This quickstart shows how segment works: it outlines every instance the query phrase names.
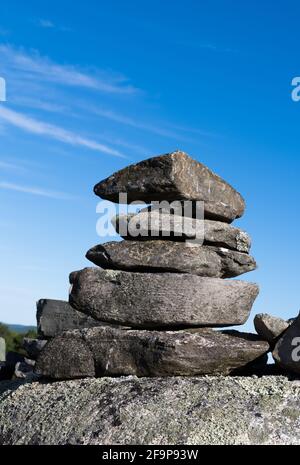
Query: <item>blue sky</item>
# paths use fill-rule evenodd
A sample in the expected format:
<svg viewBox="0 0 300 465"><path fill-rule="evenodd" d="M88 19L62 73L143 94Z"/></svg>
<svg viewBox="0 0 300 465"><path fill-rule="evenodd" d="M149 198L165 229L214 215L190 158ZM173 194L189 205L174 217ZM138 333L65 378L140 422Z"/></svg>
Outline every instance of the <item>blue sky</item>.
<svg viewBox="0 0 300 465"><path fill-rule="evenodd" d="M253 241L252 252L259 264L259 269L241 278L259 283L261 291L251 314L266 312L285 317L293 317L300 308L298 264L300 260L298 244L299 230L300 104L291 100L291 80L300 74L299 44L300 36L298 21L300 5L293 1L214 1L100 1L74 2L66 1L0 1L0 74L7 82L7 102L0 102L0 223L1 229L0 320L12 323L35 324L35 301L41 297L68 299L68 272L90 265L84 257L87 250L101 240L96 235L97 200L92 191L94 184L113 172L131 163L179 148L207 165L227 180L243 194L247 203L246 215L236 223L251 234Z"/></svg>

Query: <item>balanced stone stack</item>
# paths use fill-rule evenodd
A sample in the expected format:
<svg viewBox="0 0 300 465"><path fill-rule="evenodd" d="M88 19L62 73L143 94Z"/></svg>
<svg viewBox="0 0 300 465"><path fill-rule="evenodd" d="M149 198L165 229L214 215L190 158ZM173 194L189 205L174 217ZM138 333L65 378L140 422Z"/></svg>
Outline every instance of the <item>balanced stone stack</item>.
<svg viewBox="0 0 300 465"><path fill-rule="evenodd" d="M113 224L124 239L95 246L87 254L87 258L97 266L70 273L71 288L69 304L43 300L38 305L39 334L48 341L38 357L36 371L40 375L56 379L67 379L88 376L115 376L126 375L149 376L188 376L210 374L235 374L265 360L270 345L258 336L235 331L211 329L245 324L259 291L257 285L239 280L228 280L256 268L255 260L249 255L250 239L246 233L229 224L243 215L245 207L244 200L236 190L202 164L190 158L187 154L180 151L149 159L121 170L95 186L95 193L103 199L118 203L127 195L127 202L144 202L148 205L137 213L113 218ZM176 208L169 209L165 206L153 204L158 201L176 202ZM183 206L189 200L192 206L188 217ZM196 242L198 230L203 231L202 243ZM200 206L204 206L204 218L199 218Z"/></svg>

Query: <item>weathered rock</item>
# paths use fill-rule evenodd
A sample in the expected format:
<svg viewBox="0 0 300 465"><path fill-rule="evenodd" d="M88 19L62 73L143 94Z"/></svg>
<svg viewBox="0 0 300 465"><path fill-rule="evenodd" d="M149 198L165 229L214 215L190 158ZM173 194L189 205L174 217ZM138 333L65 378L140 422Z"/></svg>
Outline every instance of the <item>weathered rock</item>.
<svg viewBox="0 0 300 465"><path fill-rule="evenodd" d="M172 153L161 156L151 158L125 168L97 184L94 189L95 194L105 199L115 202L120 202L119 193L127 193L127 202L142 201L149 203L159 200L195 200L204 201L205 216L223 221L230 222L244 214L245 204L242 196L226 182L202 164L194 160L183 152L177 151Z"/></svg>
<svg viewBox="0 0 300 465"><path fill-rule="evenodd" d="M283 334L279 339L273 351L273 357L276 363L285 369L300 374L300 314L295 320Z"/></svg>
<svg viewBox="0 0 300 465"><path fill-rule="evenodd" d="M185 200L168 201L162 200L164 201L154 201L149 205L145 207L140 209L139 212L151 212L158 211L162 213L172 214L182 216L193 218L202 219L206 219L205 213L203 209L203 202L195 201L183 201Z"/></svg>
<svg viewBox="0 0 300 465"><path fill-rule="evenodd" d="M81 330L74 330L74 335L71 331L51 339L38 358L35 373L39 376L43 375L43 376L54 379L71 379L95 376L95 369L93 355L88 346L83 340L80 334L75 333Z"/></svg>
<svg viewBox="0 0 300 465"><path fill-rule="evenodd" d="M278 317L273 316L268 314L257 314L254 319L254 323L255 329L260 337L266 340L272 345L280 335L289 327L289 323L283 319Z"/></svg>
<svg viewBox="0 0 300 465"><path fill-rule="evenodd" d="M23 347L27 353L29 358L33 360L36 360L39 355L41 351L45 346L47 344L48 340L36 339L28 338L24 338L23 341Z"/></svg>
<svg viewBox="0 0 300 465"><path fill-rule="evenodd" d="M136 214L126 215L121 215L113 218L112 223L119 234L124 238L128 240L153 240L157 239L162 240L167 240L184 241L188 239L197 239L198 242L204 245L211 245L223 247L242 252L248 253L251 246L251 240L248 234L240 229L219 221L203 220L195 219L172 214L161 213L157 211L151 212L141 212Z"/></svg>
<svg viewBox="0 0 300 465"><path fill-rule="evenodd" d="M69 370L73 363L73 352L67 347L78 344L77 353L81 350L79 342L80 338L85 344L86 349L92 353L97 376L117 376L126 375L149 376L190 376L208 374L228 374L235 370L246 366L269 351L269 344L265 341L260 340L258 336L244 333L228 334L208 329L187 330L174 332L168 331L122 330L106 327L81 330L76 330L57 337L42 352L37 363L36 373L42 376L61 379L70 378ZM64 354L58 368L56 361L62 352ZM92 375L93 366L91 362L88 375Z"/></svg>
<svg viewBox="0 0 300 465"><path fill-rule="evenodd" d="M71 287L70 296L71 305L94 318L102 321L140 328L202 326L229 326L243 324L247 319L253 303L258 294L259 290L256 284L236 280L230 281L214 278L205 278L193 275L172 273L138 273L121 271L103 270L96 268L86 268L80 271L71 273L70 278Z"/></svg>
<svg viewBox="0 0 300 465"><path fill-rule="evenodd" d="M26 379L29 377L31 378L33 374L35 363L35 362L36 361L25 358L26 359L22 362L18 362L15 367L14 374L14 378L17 379Z"/></svg>
<svg viewBox="0 0 300 465"><path fill-rule="evenodd" d="M0 362L2 362L6 360L6 346L5 339L1 337L0 338Z"/></svg>
<svg viewBox="0 0 300 465"><path fill-rule="evenodd" d="M253 270L256 268L255 260L247 254L234 251L227 249L215 247L194 245L190 246L182 242L164 241L122 241L120 242L110 242L98 245L89 250L86 255L87 259L99 266L105 269L109 269L142 272L164 272L187 273L194 274L199 276L225 278L235 277Z"/></svg>
<svg viewBox="0 0 300 465"><path fill-rule="evenodd" d="M83 313L76 310L70 306L68 302L58 300L42 299L37 302L37 314L38 334L40 338L49 338L54 337L65 331L78 328L98 326L102 324L101 322L97 321Z"/></svg>
<svg viewBox="0 0 300 465"><path fill-rule="evenodd" d="M300 385L298 381L289 381L286 377L272 376L259 378L248 377L138 378L133 377L89 379L50 383L0 383L0 443L6 445L146 445L259 445L300 445Z"/></svg>

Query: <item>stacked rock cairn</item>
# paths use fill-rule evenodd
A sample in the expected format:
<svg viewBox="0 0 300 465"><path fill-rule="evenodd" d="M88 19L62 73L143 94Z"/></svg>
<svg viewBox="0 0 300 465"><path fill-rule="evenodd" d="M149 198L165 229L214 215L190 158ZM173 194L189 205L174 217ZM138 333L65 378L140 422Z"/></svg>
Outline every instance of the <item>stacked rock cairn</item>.
<svg viewBox="0 0 300 465"><path fill-rule="evenodd" d="M43 299L39 301L37 315L39 340L26 340L25 346L30 356L37 360L35 368L36 375L52 379L67 379L88 377L136 375L141 377L162 376L228 375L248 371L260 363L266 363L266 355L270 348L269 343L259 336L221 328L244 324L247 320L253 304L259 292L257 284L229 279L255 269L257 264L249 254L250 238L246 233L229 224L243 215L245 207L244 200L236 190L206 167L183 152L176 152L151 158L125 168L99 183L94 188L95 194L103 199L116 203L123 202L126 193L126 202L145 202L146 206L133 214L115 216L111 221L124 240L108 242L94 247L87 252L87 258L97 266L70 273L71 288L68 302Z"/></svg>
<svg viewBox="0 0 300 465"><path fill-rule="evenodd" d="M230 279L255 269L255 260L249 255L250 241L249 235L230 224L244 214L245 204L240 194L212 171L183 152L176 152L148 159L119 171L95 186L95 193L103 199L116 203L145 202L146 206L134 214L118 215L112 219L113 226L124 240L97 245L88 251L86 257L97 266L70 274L71 290L68 302L42 298L37 304L37 321L38 339L24 338L25 356L15 352L6 352L4 339L0 337L0 381L17 378L35 380L44 377L50 379L66 379L101 376L166 376L282 374L290 376L300 375L300 316L287 320L267 314L255 315L254 324L257 334L244 333L223 328L246 323L259 290L256 284ZM272 352L275 365L267 365L268 351Z"/></svg>

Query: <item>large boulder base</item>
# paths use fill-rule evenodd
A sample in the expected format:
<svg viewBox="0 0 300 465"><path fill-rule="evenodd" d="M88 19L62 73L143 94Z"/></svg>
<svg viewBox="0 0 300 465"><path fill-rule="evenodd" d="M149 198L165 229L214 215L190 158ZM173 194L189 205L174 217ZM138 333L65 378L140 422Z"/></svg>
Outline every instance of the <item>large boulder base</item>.
<svg viewBox="0 0 300 465"><path fill-rule="evenodd" d="M208 374L229 374L238 369L244 368L267 353L270 345L255 335L243 333L214 331L209 329L177 331L157 331L123 330L105 327L68 332L52 340L42 352L37 362L36 373L47 378L64 379L70 379L74 377L74 369L81 370L82 376L117 376L126 375L149 376L190 376ZM74 357L79 358L74 368Z"/></svg>
<svg viewBox="0 0 300 465"><path fill-rule="evenodd" d="M300 314L279 339L274 349L272 354L275 361L281 367L287 370L289 370L295 373L300 374Z"/></svg>
<svg viewBox="0 0 300 465"><path fill-rule="evenodd" d="M109 269L140 272L164 272L187 273L205 277L232 278L256 269L256 263L254 259L247 254L233 251L225 248L194 245L193 247L181 242L161 241L122 241L120 242L110 242L98 245L89 250L86 255L89 260L95 264L105 269Z"/></svg>
<svg viewBox="0 0 300 465"><path fill-rule="evenodd" d="M235 218L241 217L244 213L245 205L243 198L236 190L204 165L194 160L185 153L180 151L167 154L151 158L125 168L115 173L95 186L94 191L99 197L115 202L120 202L119 193L127 193L127 202L140 201L149 203L159 200L198 200L204 202L205 217L232 223Z"/></svg>
<svg viewBox="0 0 300 465"><path fill-rule="evenodd" d="M296 445L300 445L300 383L280 376L270 376L261 378L249 377L138 378L134 377L89 379L50 383L0 383L0 443L6 445L148 445Z"/></svg>
<svg viewBox="0 0 300 465"><path fill-rule="evenodd" d="M89 316L72 308L68 302L64 301L48 299L40 299L37 303L37 313L38 335L41 338L48 339L56 336L67 330L88 327L98 326L103 323L95 320Z"/></svg>
<svg viewBox="0 0 300 465"><path fill-rule="evenodd" d="M86 268L80 271L71 273L70 278L71 287L70 296L70 304L79 310L98 320L138 328L166 328L198 326L228 326L244 324L248 317L254 301L259 292L257 284L234 280L230 281L216 278L205 278L193 275L172 273L138 273L110 270L102 270L98 268Z"/></svg>
<svg viewBox="0 0 300 465"><path fill-rule="evenodd" d="M240 229L219 221L195 219L172 214L162 213L158 211L142 212L135 214L117 216L112 219L112 223L116 230L124 239L131 240L168 240L180 241L191 240L201 245L211 245L228 248L236 251L248 253L251 246L251 240L248 234Z"/></svg>

